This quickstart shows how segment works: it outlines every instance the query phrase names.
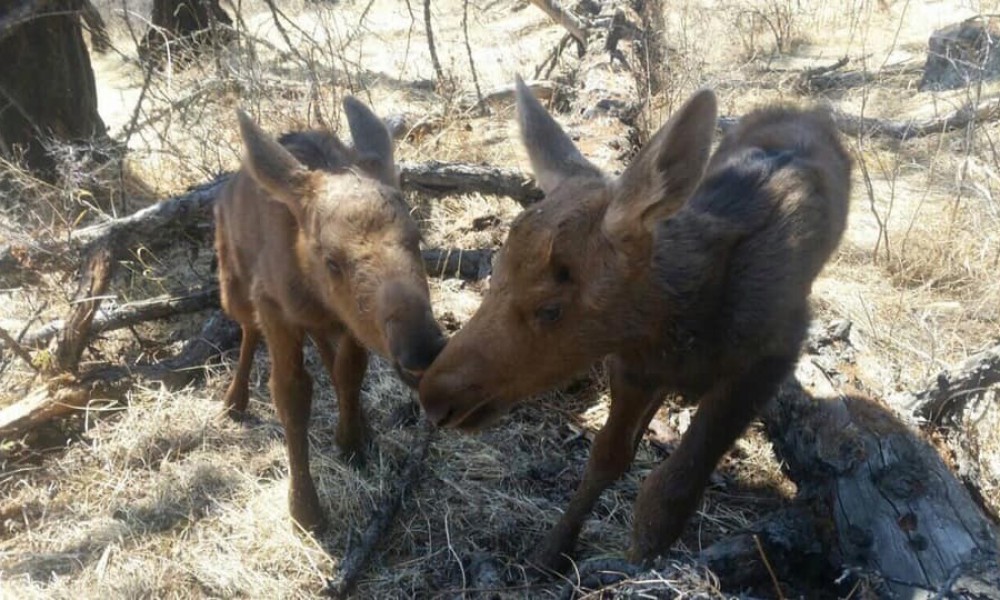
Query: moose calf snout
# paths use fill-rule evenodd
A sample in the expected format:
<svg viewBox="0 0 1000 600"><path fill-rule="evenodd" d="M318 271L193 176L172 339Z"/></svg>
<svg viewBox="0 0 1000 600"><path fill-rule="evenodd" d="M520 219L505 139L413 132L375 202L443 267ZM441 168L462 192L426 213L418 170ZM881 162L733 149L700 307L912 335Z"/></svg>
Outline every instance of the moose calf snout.
<svg viewBox="0 0 1000 600"><path fill-rule="evenodd" d="M390 281L381 287L378 297L378 306L384 328L389 354L396 370L403 381L412 388L417 388L423 375L444 347L447 341L441 329L432 314L426 289L406 282Z"/></svg>
<svg viewBox="0 0 1000 600"><path fill-rule="evenodd" d="M495 398L484 393L481 379L477 376L482 366L477 352L461 352L462 360L454 365L441 365L439 361L432 366L421 382L419 390L420 402L429 420L439 427L457 428L467 431L474 431L481 428L503 413L494 403Z"/></svg>

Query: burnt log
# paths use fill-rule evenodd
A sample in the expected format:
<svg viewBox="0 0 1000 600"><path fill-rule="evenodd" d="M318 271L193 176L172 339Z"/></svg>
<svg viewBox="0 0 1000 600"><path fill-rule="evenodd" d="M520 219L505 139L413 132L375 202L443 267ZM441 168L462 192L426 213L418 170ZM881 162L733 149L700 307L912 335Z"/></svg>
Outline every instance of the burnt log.
<svg viewBox="0 0 1000 600"><path fill-rule="evenodd" d="M997 538L991 522L985 517L933 448L885 408L859 393L842 393L833 385L834 376L817 366L808 354L799 363L795 376L784 385L763 420L776 452L799 489L799 500L810 505L833 569L849 569L855 584L863 585L878 597L945 597L1000 598L1000 569L997 564Z"/></svg>
<svg viewBox="0 0 1000 600"><path fill-rule="evenodd" d="M987 80L995 79L1000 73L1000 20L994 16L980 15L934 31L928 42L928 54L922 78L917 89L923 91L959 89Z"/></svg>

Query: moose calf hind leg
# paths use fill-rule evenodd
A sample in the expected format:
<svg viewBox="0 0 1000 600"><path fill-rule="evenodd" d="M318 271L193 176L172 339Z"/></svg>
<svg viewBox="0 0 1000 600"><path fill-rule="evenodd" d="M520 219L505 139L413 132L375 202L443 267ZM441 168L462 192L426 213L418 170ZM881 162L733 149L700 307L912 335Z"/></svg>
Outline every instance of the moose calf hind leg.
<svg viewBox="0 0 1000 600"><path fill-rule="evenodd" d="M224 414L233 419L241 419L247 408L249 397L249 378L255 351L261 336L260 332L254 325L241 325L242 335L238 364L236 371L224 397Z"/></svg>
<svg viewBox="0 0 1000 600"><path fill-rule="evenodd" d="M632 540L629 558L635 562L645 562L669 550L679 536L698 503L718 462L731 447L764 405L771 399L794 364L794 359L768 358L757 362L746 374L735 382L723 381L700 399L694 418L675 451L649 475L643 483L635 505Z"/></svg>

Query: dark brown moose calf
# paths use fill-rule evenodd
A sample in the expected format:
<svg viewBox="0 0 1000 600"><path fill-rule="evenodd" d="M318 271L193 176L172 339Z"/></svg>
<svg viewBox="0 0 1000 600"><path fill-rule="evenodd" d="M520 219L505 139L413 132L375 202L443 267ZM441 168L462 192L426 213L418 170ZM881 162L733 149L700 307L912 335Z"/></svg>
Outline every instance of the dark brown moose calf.
<svg viewBox="0 0 1000 600"><path fill-rule="evenodd" d="M286 134L279 143L264 134L243 111L238 116L246 153L243 167L227 185L216 205L216 242L223 307L241 325L243 335L237 371L225 397L226 410L235 417L247 409L248 378L255 347L264 333L271 359L270 390L285 432L290 472L289 504L292 518L305 529L317 529L324 521L309 468L307 429L311 408L312 380L303 365L303 344L307 333L313 340L336 388L340 412L335 441L348 456L360 456L365 444L366 423L360 404L360 390L368 359L366 347L390 359L403 380L413 387L445 343L444 337L431 312L427 282L419 247L419 232L399 191L390 136L381 121L355 98L343 101L355 146L345 147L332 132L314 131Z"/></svg>
<svg viewBox="0 0 1000 600"><path fill-rule="evenodd" d="M629 467L642 434L668 391L699 400L697 412L675 451L645 479L636 502L630 559L645 561L669 549L694 511L712 470L794 366L809 321L808 296L814 279L838 244L847 218L851 163L826 113L774 107L749 114L724 139L709 161L717 111L714 93L704 90L697 93L660 129L618 179L609 179L587 160L519 80L518 113L523 140L546 199L518 216L498 257L491 286L476 314L443 350L420 383L420 399L429 417L440 425L468 430L480 428L523 398L555 385L606 356L612 397L609 418L595 439L583 480L564 514L535 555L538 564L559 569L600 493Z"/></svg>

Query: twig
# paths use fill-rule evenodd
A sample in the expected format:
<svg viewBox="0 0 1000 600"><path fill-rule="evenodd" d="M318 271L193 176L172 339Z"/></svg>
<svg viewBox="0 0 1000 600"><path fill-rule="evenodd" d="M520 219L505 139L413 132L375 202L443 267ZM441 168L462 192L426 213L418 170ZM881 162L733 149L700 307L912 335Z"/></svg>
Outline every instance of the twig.
<svg viewBox="0 0 1000 600"><path fill-rule="evenodd" d="M35 364L29 352L19 343L4 329L0 327L0 337L8 347L30 367L37 373L39 369Z"/></svg>
<svg viewBox="0 0 1000 600"><path fill-rule="evenodd" d="M444 77L443 70L438 57L434 40L431 18L430 0L424 0L423 6L424 10L424 17L426 34L433 67L435 71L436 77L439 84L444 81Z"/></svg>
<svg viewBox="0 0 1000 600"><path fill-rule="evenodd" d="M328 581L323 593L334 598L345 598L352 590L373 556L376 548L389 531L405 498L420 478L425 462L429 447L436 431L429 421L424 420L420 434L421 438L414 449L408 454L405 465L396 479L399 483L397 488L374 512L358 543L351 548L340 564L340 573L337 579Z"/></svg>
<svg viewBox="0 0 1000 600"><path fill-rule="evenodd" d="M91 324L102 300L102 296L109 286L114 269L113 250L109 244L102 243L92 247L83 265L83 270L73 302L73 308L60 335L59 343L54 353L52 368L53 372L75 372L87 343Z"/></svg>
<svg viewBox="0 0 1000 600"><path fill-rule="evenodd" d="M483 96L481 90L469 40L468 27L468 8L469 0L463 0L463 8L462 25L465 45L468 57L474 85L480 106L483 101Z"/></svg>
<svg viewBox="0 0 1000 600"><path fill-rule="evenodd" d="M562 8L556 0L529 0L544 12L553 20L565 28L581 45L585 47L587 42L587 25L582 22L579 18Z"/></svg>
<svg viewBox="0 0 1000 600"><path fill-rule="evenodd" d="M570 40L574 39L571 33L566 33L560 40L557 45L553 48L542 62L535 68L534 78L537 79L540 77L549 78L557 65L563 51Z"/></svg>
<svg viewBox="0 0 1000 600"><path fill-rule="evenodd" d="M778 580L768 558L767 557L760 542L759 536L754 533L753 538L759 553L766 568L770 576L779 600L785 600Z"/></svg>

